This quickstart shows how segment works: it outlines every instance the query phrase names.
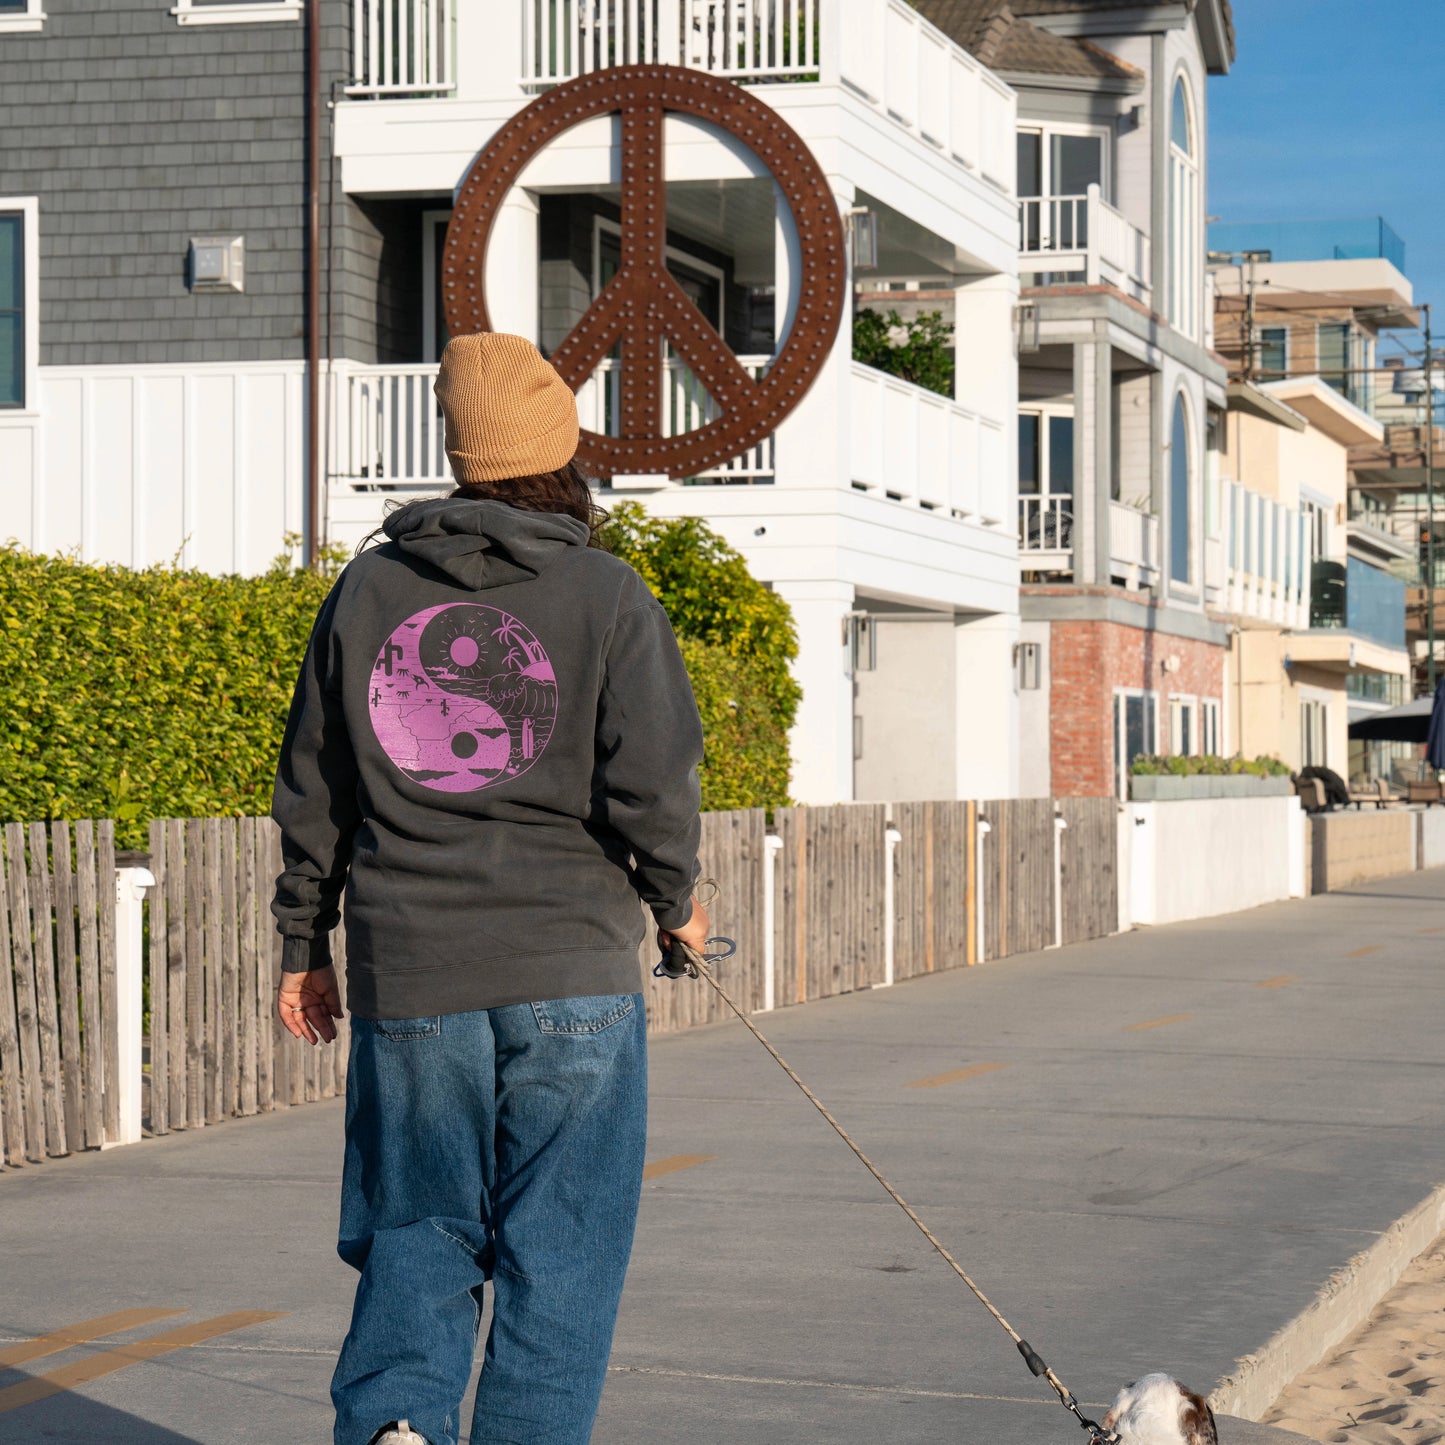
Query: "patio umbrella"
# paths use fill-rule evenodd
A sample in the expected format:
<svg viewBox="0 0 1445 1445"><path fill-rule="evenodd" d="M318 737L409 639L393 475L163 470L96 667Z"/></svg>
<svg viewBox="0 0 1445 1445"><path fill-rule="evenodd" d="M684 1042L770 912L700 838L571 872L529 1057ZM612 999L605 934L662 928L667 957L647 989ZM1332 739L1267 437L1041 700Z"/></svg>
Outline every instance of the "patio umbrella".
<svg viewBox="0 0 1445 1445"><path fill-rule="evenodd" d="M1423 743L1427 741L1434 705L1431 699L1425 698L1369 715L1349 724L1350 739Z"/></svg>
<svg viewBox="0 0 1445 1445"><path fill-rule="evenodd" d="M1437 770L1445 769L1445 678L1442 678L1436 689L1427 737L1426 761L1429 766Z"/></svg>

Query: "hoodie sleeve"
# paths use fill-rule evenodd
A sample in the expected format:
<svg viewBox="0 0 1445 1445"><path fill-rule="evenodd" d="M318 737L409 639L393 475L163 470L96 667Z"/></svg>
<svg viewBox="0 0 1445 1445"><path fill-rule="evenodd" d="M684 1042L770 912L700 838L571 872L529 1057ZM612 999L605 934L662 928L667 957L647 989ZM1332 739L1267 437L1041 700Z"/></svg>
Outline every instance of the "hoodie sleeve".
<svg viewBox="0 0 1445 1445"><path fill-rule="evenodd" d="M353 835L360 819L357 797L358 770L342 709L338 647L332 623L341 584L337 584L320 609L299 675L282 744L273 797L272 816L281 828L284 870L277 880L272 909L283 937L282 966L284 972L305 972L331 963L329 935L339 920L339 902L350 860Z"/></svg>
<svg viewBox="0 0 1445 1445"><path fill-rule="evenodd" d="M661 605L651 598L618 617L607 654L598 715L594 804L633 852L637 890L662 928L680 928L692 917L691 895L698 873L700 788L696 771L704 753L702 728L690 681L669 622Z"/></svg>

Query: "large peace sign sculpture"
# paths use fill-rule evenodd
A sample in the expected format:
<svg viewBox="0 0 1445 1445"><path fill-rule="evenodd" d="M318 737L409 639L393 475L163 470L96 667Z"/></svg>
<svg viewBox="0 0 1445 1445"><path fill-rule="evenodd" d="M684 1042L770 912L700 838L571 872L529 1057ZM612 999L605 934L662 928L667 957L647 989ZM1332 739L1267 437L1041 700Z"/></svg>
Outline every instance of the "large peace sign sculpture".
<svg viewBox="0 0 1445 1445"><path fill-rule="evenodd" d="M841 320L846 272L843 230L836 200L821 169L797 133L773 111L732 82L676 66L632 65L611 68L556 86L507 123L475 161L458 193L442 260L446 322L451 335L490 330L484 284L487 243L497 213L530 158L564 131L590 118L621 112L621 266L550 359L575 392L619 342L621 354L620 436L583 431L578 457L597 476L643 473L690 477L729 460L761 442L802 399L830 350ZM668 111L692 115L728 131L766 163L789 205L797 231L802 264L792 328L761 379L754 379L667 270L663 126ZM664 339L705 387L720 415L706 425L678 436L664 435L662 397Z"/></svg>

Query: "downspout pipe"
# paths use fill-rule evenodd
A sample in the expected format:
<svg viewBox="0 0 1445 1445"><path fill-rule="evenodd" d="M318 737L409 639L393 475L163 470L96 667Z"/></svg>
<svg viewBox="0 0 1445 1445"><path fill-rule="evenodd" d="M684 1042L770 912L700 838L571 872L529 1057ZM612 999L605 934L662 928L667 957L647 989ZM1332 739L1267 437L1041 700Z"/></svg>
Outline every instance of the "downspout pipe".
<svg viewBox="0 0 1445 1445"><path fill-rule="evenodd" d="M307 390L306 423L307 447L307 484L304 565L313 569L320 563L322 506L320 433L321 427L320 390L321 386L320 141L321 126L320 35L321 0L307 0L306 159L307 213L306 300Z"/></svg>

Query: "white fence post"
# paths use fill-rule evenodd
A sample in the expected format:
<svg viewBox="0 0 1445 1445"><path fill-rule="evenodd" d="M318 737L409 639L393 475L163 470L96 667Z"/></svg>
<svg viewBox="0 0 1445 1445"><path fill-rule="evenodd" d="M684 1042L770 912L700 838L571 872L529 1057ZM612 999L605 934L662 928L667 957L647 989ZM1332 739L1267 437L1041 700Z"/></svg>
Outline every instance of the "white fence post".
<svg viewBox="0 0 1445 1445"><path fill-rule="evenodd" d="M1057 813L1054 818L1053 852L1054 906L1054 941L1051 947L1060 948L1063 943L1062 870L1062 833L1068 826L1066 819Z"/></svg>
<svg viewBox="0 0 1445 1445"><path fill-rule="evenodd" d="M764 967L765 971L763 1011L772 1011L775 1007L776 944L775 931L776 889L776 867L778 856L784 845L780 837L768 833L765 840L764 885Z"/></svg>
<svg viewBox="0 0 1445 1445"><path fill-rule="evenodd" d="M902 839L902 834L890 824L885 832L885 976L882 984L873 987L891 987L895 981L895 943L896 921L895 872L896 850Z"/></svg>
<svg viewBox="0 0 1445 1445"><path fill-rule="evenodd" d="M984 856L984 843L987 836L992 830L991 822L979 816L977 823L975 894L976 900L976 941L975 962L980 963L986 961L986 902Z"/></svg>
<svg viewBox="0 0 1445 1445"><path fill-rule="evenodd" d="M106 1083L117 1087L119 1103L119 1130L117 1138L106 1140L104 1147L139 1142L142 1136L142 1107L143 1073L142 1048L144 956L142 926L144 891L157 883L153 874L145 867L128 866L116 868L116 982L117 1016L112 1022L118 1036L118 1079Z"/></svg>

